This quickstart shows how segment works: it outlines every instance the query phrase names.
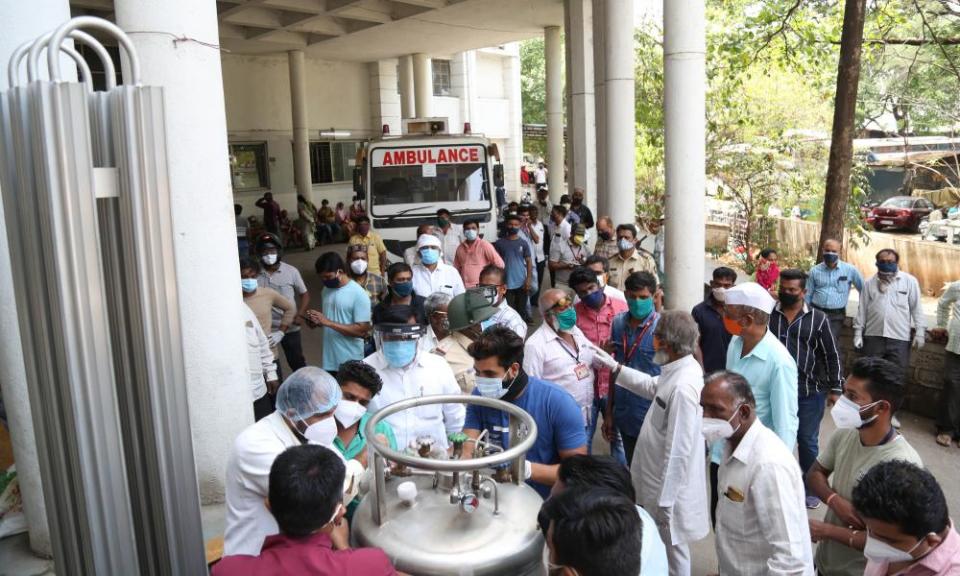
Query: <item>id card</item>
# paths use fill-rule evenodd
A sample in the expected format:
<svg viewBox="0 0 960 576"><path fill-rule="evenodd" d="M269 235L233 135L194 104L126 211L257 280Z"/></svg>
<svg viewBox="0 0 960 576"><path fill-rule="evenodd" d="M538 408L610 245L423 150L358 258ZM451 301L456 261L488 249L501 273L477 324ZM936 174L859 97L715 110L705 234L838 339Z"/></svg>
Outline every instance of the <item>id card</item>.
<svg viewBox="0 0 960 576"><path fill-rule="evenodd" d="M590 376L590 368L586 364L582 363L578 363L575 367L575 374L578 380L584 380Z"/></svg>

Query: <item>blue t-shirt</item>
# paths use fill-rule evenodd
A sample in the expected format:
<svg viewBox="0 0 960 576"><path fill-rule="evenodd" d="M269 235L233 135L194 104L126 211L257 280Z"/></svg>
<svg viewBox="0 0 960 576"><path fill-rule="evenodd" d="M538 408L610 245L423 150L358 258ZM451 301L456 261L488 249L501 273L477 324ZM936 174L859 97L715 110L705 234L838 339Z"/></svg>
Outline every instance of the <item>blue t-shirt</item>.
<svg viewBox="0 0 960 576"><path fill-rule="evenodd" d="M611 337L615 350L614 355L615 359L625 365L655 377L660 374L660 366L654 363L653 335L659 320L659 314L652 312L635 330L629 325L630 312L623 312L614 318L611 330ZM620 386L615 386L614 424L622 434L633 437L638 437L646 414L651 404L650 401L635 394ZM637 345L637 340L642 334L642 338Z"/></svg>
<svg viewBox="0 0 960 576"><path fill-rule="evenodd" d="M370 322L371 316L371 306L369 297L365 289L351 279L346 285L336 289L324 288L322 292L322 313L332 321L341 324L348 324ZM362 360L364 356L364 342L362 338L353 338L345 336L331 328L325 327L323 331L323 351L322 368L328 371L336 371L342 363L348 360Z"/></svg>
<svg viewBox="0 0 960 576"><path fill-rule="evenodd" d="M497 240L493 245L504 262L506 274L506 283L507 289L513 289L522 288L526 281L527 274L526 259L532 257L529 245L522 237L512 240L505 237Z"/></svg>
<svg viewBox="0 0 960 576"><path fill-rule="evenodd" d="M523 394L510 402L531 415L537 424L538 429L536 441L526 457L530 462L550 465L560 463L560 450L571 450L587 445L581 410L571 395L557 385L528 376L528 382ZM505 450L509 448L509 417L504 411L468 404L464 429L487 430L490 443L501 445ZM540 483L528 481L529 485L535 489L544 499L548 497L551 487ZM479 395L479 391L475 389L473 395Z"/></svg>

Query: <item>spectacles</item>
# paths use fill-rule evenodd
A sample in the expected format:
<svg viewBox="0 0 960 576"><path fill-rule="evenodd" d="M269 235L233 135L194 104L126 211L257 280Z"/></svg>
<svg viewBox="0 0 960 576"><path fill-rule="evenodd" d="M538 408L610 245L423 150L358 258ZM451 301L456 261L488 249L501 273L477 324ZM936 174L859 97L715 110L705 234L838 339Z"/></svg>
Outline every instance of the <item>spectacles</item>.
<svg viewBox="0 0 960 576"><path fill-rule="evenodd" d="M549 312L562 311L571 306L573 302L568 296L564 296L548 309Z"/></svg>

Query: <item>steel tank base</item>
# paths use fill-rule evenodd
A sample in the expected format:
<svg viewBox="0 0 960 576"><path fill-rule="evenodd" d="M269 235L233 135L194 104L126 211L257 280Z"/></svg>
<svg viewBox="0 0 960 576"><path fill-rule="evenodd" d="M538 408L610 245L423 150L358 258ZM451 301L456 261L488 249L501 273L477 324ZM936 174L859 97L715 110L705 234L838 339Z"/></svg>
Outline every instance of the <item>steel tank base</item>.
<svg viewBox="0 0 960 576"><path fill-rule="evenodd" d="M473 576L506 575L538 576L543 574L542 553L544 541L536 520L543 499L528 485L498 484L499 513L494 515L494 494L479 498L479 506L472 512L465 512L456 504L450 504L449 491L433 488L433 475L419 475L411 477L394 477L386 481L386 522L380 527L373 520L371 507L375 499L368 497L364 499L353 516L351 536L354 545L380 548L388 555L397 570L418 576ZM396 486L405 481L414 481L419 493L413 506L403 503L396 494Z"/></svg>

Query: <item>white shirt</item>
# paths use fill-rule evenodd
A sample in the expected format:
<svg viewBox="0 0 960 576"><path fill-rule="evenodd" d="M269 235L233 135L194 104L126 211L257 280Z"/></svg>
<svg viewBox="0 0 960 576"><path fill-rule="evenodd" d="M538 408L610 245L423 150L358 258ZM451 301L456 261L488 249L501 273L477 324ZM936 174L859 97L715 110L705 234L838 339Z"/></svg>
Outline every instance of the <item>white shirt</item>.
<svg viewBox="0 0 960 576"><path fill-rule="evenodd" d="M543 262L546 258L544 250L544 244L545 240L544 235L544 225L539 221L531 222L531 227L537 236L539 241L533 243L534 245L535 263Z"/></svg>
<svg viewBox="0 0 960 576"><path fill-rule="evenodd" d="M465 292L464 284L458 271L452 266L440 260L432 272L422 264L412 265L412 280L415 293L425 298L436 292L443 292L455 296Z"/></svg>
<svg viewBox="0 0 960 576"><path fill-rule="evenodd" d="M657 384L652 378L623 387L644 398L653 400L643 424L632 461L631 473L639 502L653 514L665 509L672 545L688 543L701 539L709 533L709 525L703 436L701 431L703 415L699 401L703 383L703 369L691 354L663 366Z"/></svg>
<svg viewBox="0 0 960 576"><path fill-rule="evenodd" d="M384 407L401 400L422 396L445 394L462 394L453 372L446 361L441 357L418 349L416 359L404 369L389 367L379 350L365 358L364 362L375 368L384 383L382 389L369 403L368 412L372 414ZM407 448L418 436L431 435L436 441L435 445L445 449L448 445L447 434L463 431L466 408L464 404L435 404L402 411L385 419L392 427L400 450Z"/></svg>
<svg viewBox="0 0 960 576"><path fill-rule="evenodd" d="M861 292L857 314L853 323L855 333L865 336L876 336L906 341L911 341L911 326L921 333L925 332L926 324L921 304L921 295L918 282L914 276L899 270L893 280L881 291L882 284L877 274L864 283L864 288Z"/></svg>
<svg viewBox="0 0 960 576"><path fill-rule="evenodd" d="M274 412L242 431L235 440L232 452L228 460L225 477L226 515L224 537L224 555L258 555L265 537L280 532L276 522L264 504L268 491L270 469L276 457L288 448L300 445L301 441L291 432L280 412Z"/></svg>
<svg viewBox="0 0 960 576"><path fill-rule="evenodd" d="M547 225L547 229L552 238L552 241L559 241L556 237L558 234L564 242L570 238L572 228L570 222L566 219L562 220L560 224L556 224L551 218Z"/></svg>
<svg viewBox="0 0 960 576"><path fill-rule="evenodd" d="M272 349L268 340L254 313L247 305L243 303L242 310L245 327L247 343L249 377L254 401L263 397L267 392L266 381L278 380Z"/></svg>
<svg viewBox="0 0 960 576"><path fill-rule="evenodd" d="M450 223L448 232L445 234L439 226L435 227L436 236L440 238L441 242L442 261L449 265L453 264L457 249L463 241L462 229L458 224Z"/></svg>
<svg viewBox="0 0 960 576"><path fill-rule="evenodd" d="M575 325L570 332L577 346L577 351L570 347L548 324L542 324L525 343L523 367L528 375L557 384L571 394L582 410L585 426L588 422L590 408L593 399L594 373L591 367L594 353L583 333ZM577 366L581 366L579 371L582 378L578 376Z"/></svg>
<svg viewBox="0 0 960 576"><path fill-rule="evenodd" d="M535 184L547 184L547 170L544 168L539 168L534 170L534 174Z"/></svg>
<svg viewBox="0 0 960 576"><path fill-rule="evenodd" d="M719 500L716 517L716 545L720 576L800 575L813 576L814 571L804 488L799 465L779 437L756 419L731 455L728 442L719 471L718 484Z"/></svg>
<svg viewBox="0 0 960 576"><path fill-rule="evenodd" d="M496 324L505 326L513 331L523 339L526 338L528 326L519 314L511 307L507 303L505 299L499 305L494 307L498 310L490 319Z"/></svg>

